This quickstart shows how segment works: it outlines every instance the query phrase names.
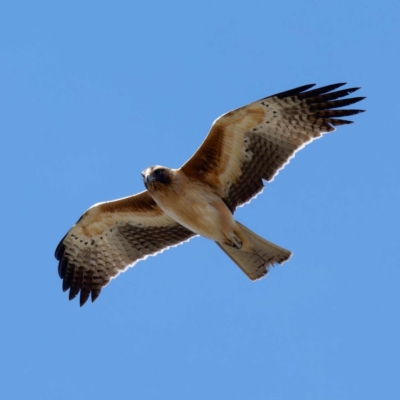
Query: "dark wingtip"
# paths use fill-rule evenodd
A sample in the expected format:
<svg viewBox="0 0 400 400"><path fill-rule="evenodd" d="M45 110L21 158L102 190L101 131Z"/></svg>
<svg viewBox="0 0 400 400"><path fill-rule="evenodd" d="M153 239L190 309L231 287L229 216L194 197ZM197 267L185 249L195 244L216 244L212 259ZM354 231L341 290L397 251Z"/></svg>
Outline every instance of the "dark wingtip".
<svg viewBox="0 0 400 400"><path fill-rule="evenodd" d="M60 278L63 279L65 278L67 269L68 267L68 261L66 258L62 258L59 262L58 267L58 273Z"/></svg>
<svg viewBox="0 0 400 400"><path fill-rule="evenodd" d="M55 258L59 261L60 261L63 255L65 250L65 246L64 246L63 242L67 235L66 233L57 246L54 254Z"/></svg>
<svg viewBox="0 0 400 400"><path fill-rule="evenodd" d="M286 91L275 94L268 97L277 97L281 99L288 97L296 96L301 99L306 99L315 96L319 96L319 95L328 93L347 84L346 82L342 82L333 84L314 89L308 90L312 88L316 85L314 84L309 84L302 86ZM350 88L352 89L347 89L348 93L347 94L360 88Z"/></svg>
<svg viewBox="0 0 400 400"><path fill-rule="evenodd" d="M62 291L65 292L71 287L71 281L68 280L64 278L62 284Z"/></svg>
<svg viewBox="0 0 400 400"><path fill-rule="evenodd" d="M353 124L354 122L354 121L339 119L329 119L327 122L333 126L337 127L342 125Z"/></svg>
<svg viewBox="0 0 400 400"><path fill-rule="evenodd" d="M321 89L326 89L324 90L330 91L334 90L347 84L347 82L342 82L334 84L333 84L325 86L326 87L321 87Z"/></svg>
<svg viewBox="0 0 400 400"><path fill-rule="evenodd" d="M94 302L98 297L100 295L101 289L92 289L91 294L91 301Z"/></svg>
<svg viewBox="0 0 400 400"><path fill-rule="evenodd" d="M361 96L359 97L355 97L350 99L351 101L352 99L354 103L357 102L361 101L367 98L365 97L367 96Z"/></svg>
<svg viewBox="0 0 400 400"><path fill-rule="evenodd" d="M282 92L269 96L267 97L274 97L283 98L297 95L315 86L317 84L308 84L299 87Z"/></svg>
<svg viewBox="0 0 400 400"><path fill-rule="evenodd" d="M340 93L347 93L344 95L347 95L351 93L353 93L361 89L361 87L350 87L352 88L347 88L341 89L341 90L337 92Z"/></svg>
<svg viewBox="0 0 400 400"><path fill-rule="evenodd" d="M305 99L316 96L319 96L323 94L326 94L346 84L347 83L335 83L337 84L333 84L325 86L324 86L311 90L299 94L298 97L300 99Z"/></svg>
<svg viewBox="0 0 400 400"><path fill-rule="evenodd" d="M83 274L82 268L74 268L73 277L71 280L71 285L69 293L69 300L71 300L75 298L80 291L82 286Z"/></svg>
<svg viewBox="0 0 400 400"><path fill-rule="evenodd" d="M353 114L350 115L353 115L361 113L366 112L366 110L360 110L356 109L358 110L348 110L353 112Z"/></svg>
<svg viewBox="0 0 400 400"><path fill-rule="evenodd" d="M69 292L69 296L68 296L70 301L74 299L77 295L79 292L79 287L78 290L76 288L72 287L71 287Z"/></svg>
<svg viewBox="0 0 400 400"><path fill-rule="evenodd" d="M88 299L90 295L90 291L81 289L80 296L80 307L81 307L85 304Z"/></svg>

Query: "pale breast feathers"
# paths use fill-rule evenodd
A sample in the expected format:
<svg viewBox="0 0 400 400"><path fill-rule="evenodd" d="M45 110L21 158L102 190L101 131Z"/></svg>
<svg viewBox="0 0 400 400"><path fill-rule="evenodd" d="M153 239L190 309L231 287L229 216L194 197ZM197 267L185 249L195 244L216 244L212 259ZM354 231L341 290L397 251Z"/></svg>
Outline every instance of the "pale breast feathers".
<svg viewBox="0 0 400 400"><path fill-rule="evenodd" d="M359 89L353 88L333 91L345 84L341 83L310 90L315 85L307 85L268 97L227 113L216 120L204 142L193 156L181 169L188 175L216 189L232 212L239 206L247 202L263 189L263 180L270 181L298 150L324 133L334 131L336 126L353 123L339 118L356 114L364 110L344 109L338 108L350 105L365 98L359 97L337 100Z"/></svg>
<svg viewBox="0 0 400 400"><path fill-rule="evenodd" d="M69 298L73 299L80 291L80 306L84 304L90 296L93 301L98 297L103 286L107 285L110 280L139 260L190 239L195 234L170 218L159 208L147 191L137 195L114 201L101 203L90 208L69 231L61 241L56 250L55 255L59 263L58 269L59 275L63 280L63 291L69 290Z"/></svg>

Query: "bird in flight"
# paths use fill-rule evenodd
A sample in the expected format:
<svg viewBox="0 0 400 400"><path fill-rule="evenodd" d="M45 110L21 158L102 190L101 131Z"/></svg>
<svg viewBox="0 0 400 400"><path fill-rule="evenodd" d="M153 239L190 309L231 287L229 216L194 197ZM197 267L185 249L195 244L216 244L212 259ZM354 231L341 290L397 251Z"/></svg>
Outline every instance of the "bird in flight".
<svg viewBox="0 0 400 400"><path fill-rule="evenodd" d="M339 83L311 90L314 84L307 85L270 96L224 114L214 122L206 138L194 155L179 170L160 166L151 166L141 173L146 190L135 195L116 200L96 204L88 209L62 239L55 251L63 291L69 290L69 300L74 299L80 293L80 306L84 305L90 295L92 301L96 300L102 289L111 280L140 260L186 241L198 234L214 241L241 270L253 281L266 275L271 266L285 262L291 257L291 252L262 238L235 220L233 215L236 208L248 202L263 189L263 180L269 182L301 148L324 133L331 132L338 126L353 123L341 118L363 112L355 109L339 109L364 99L364 97L343 98L360 88L337 89L345 84Z"/></svg>

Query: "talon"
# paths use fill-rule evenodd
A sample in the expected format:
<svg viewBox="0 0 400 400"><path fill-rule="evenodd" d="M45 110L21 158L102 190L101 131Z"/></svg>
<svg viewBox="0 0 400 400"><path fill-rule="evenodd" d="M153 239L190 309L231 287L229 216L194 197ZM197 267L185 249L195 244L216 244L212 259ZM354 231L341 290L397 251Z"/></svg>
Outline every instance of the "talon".
<svg viewBox="0 0 400 400"><path fill-rule="evenodd" d="M240 249L242 246L242 242L234 233L231 238L231 242L230 245L235 248Z"/></svg>

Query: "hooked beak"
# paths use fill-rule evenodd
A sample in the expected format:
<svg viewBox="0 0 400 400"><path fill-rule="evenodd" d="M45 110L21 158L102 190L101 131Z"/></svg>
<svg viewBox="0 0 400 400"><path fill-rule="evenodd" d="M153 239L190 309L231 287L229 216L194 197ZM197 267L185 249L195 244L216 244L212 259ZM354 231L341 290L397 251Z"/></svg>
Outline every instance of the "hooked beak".
<svg viewBox="0 0 400 400"><path fill-rule="evenodd" d="M146 185L151 182L155 180L155 179L151 174L147 174L146 176L145 171L141 172L142 178L145 184Z"/></svg>

